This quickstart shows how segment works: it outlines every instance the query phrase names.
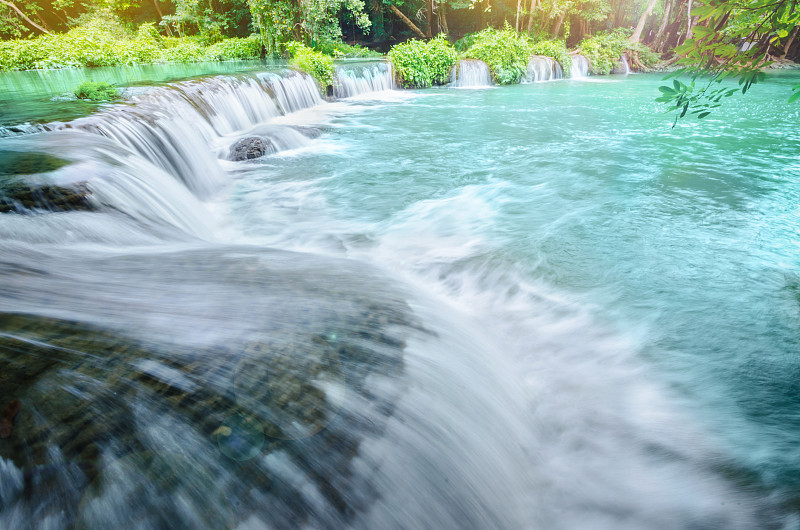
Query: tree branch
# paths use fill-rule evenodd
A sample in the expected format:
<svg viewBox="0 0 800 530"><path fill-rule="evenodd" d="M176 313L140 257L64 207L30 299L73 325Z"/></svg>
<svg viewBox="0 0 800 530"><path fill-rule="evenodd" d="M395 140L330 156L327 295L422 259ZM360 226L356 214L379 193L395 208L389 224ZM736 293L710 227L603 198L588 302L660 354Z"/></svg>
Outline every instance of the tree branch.
<svg viewBox="0 0 800 530"><path fill-rule="evenodd" d="M418 34L420 38L425 39L426 35L407 17L394 5L390 4L389 7L405 24L417 34ZM6 0L0 0L0 2L4 2Z"/></svg>
<svg viewBox="0 0 800 530"><path fill-rule="evenodd" d="M32 20L22 11L14 4L7 0L0 0L0 2L10 8L14 11L24 20L29 24L41 32L45 34L51 34L48 30L42 27L37 24Z"/></svg>

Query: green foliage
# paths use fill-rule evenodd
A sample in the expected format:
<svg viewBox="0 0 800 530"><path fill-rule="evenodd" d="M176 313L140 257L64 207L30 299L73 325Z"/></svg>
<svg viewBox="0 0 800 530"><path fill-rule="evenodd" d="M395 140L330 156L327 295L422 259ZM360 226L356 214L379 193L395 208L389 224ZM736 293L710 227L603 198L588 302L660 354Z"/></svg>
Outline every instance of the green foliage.
<svg viewBox="0 0 800 530"><path fill-rule="evenodd" d="M465 53L474 43L479 32L474 32L472 33L468 33L454 43L454 48L460 53Z"/></svg>
<svg viewBox="0 0 800 530"><path fill-rule="evenodd" d="M675 122L688 114L697 114L698 118L706 117L712 109L718 107L720 99L731 95L738 90L711 87L729 77L738 77L742 94L746 93L751 87L764 79L765 75L760 69L771 64L768 55L771 46L776 45L788 37L792 30L800 24L800 11L793 0L778 0L771 2L760 0L724 0L695 8L691 14L700 18L694 27L692 36L674 51L684 57L678 62L685 67L667 78L687 75L691 79L689 84L674 79L673 87L663 86L658 89L663 93L657 100L668 105L667 112L676 112ZM800 83L792 88L793 94L789 96L789 104L800 99ZM737 45L744 42L751 43L750 47L743 49ZM696 84L702 78L702 85Z"/></svg>
<svg viewBox="0 0 800 530"><path fill-rule="evenodd" d="M372 23L364 10L364 0L307 0L297 3L278 0L248 0L253 22L261 36L268 53L275 54L282 44L292 41L304 41L316 48L321 43L339 41L343 35L340 24L342 14L349 16L362 31L367 32Z"/></svg>
<svg viewBox="0 0 800 530"><path fill-rule="evenodd" d="M261 53L261 45L259 36L226 39L206 47L198 37L161 37L153 24L142 24L135 34L125 32L118 26L105 26L99 18L64 34L44 35L34 39L21 39L0 41L0 71L144 64L162 62L196 62L208 60L241 60L258 58Z"/></svg>
<svg viewBox="0 0 800 530"><path fill-rule="evenodd" d="M259 37L254 35L247 38L232 38L221 41L211 46L205 52L203 57L207 60L243 60L259 58L261 53L261 41Z"/></svg>
<svg viewBox="0 0 800 530"><path fill-rule="evenodd" d="M78 86L74 92L76 97L80 99L88 99L94 101L111 101L120 97L119 91L109 83L103 82L89 82L87 81Z"/></svg>
<svg viewBox="0 0 800 530"><path fill-rule="evenodd" d="M473 43L466 52L466 57L482 60L487 64L494 80L498 84L509 84L518 83L525 73L531 53L531 49L528 40L507 25L503 30L488 28L476 34Z"/></svg>
<svg viewBox="0 0 800 530"><path fill-rule="evenodd" d="M588 58L590 65L590 71L595 74L602 75L609 74L617 65L622 54L627 53L631 55L636 54L643 65L650 68L659 60L658 55L641 43L633 43L629 42L630 30L618 28L612 32L602 33L584 40L578 45L579 52Z"/></svg>
<svg viewBox="0 0 800 530"><path fill-rule="evenodd" d="M442 35L429 41L412 40L393 46L388 55L390 59L402 85L409 88L423 88L435 85L443 85L449 81L450 72L457 59L457 52Z"/></svg>
<svg viewBox="0 0 800 530"><path fill-rule="evenodd" d="M569 52L564 41L550 40L544 40L531 43L530 48L531 53L537 55L541 55L553 58L557 62L561 65L565 77L568 77L571 68L572 62Z"/></svg>
<svg viewBox="0 0 800 530"><path fill-rule="evenodd" d="M300 43L291 43L286 49L293 55L290 64L310 74L317 82L322 93L324 94L326 87L333 84L335 72L333 62L333 58L322 53L314 50Z"/></svg>
<svg viewBox="0 0 800 530"><path fill-rule="evenodd" d="M175 38L163 38L164 47L161 57L164 62L197 62L202 61L205 53L205 49L198 40L192 37Z"/></svg>
<svg viewBox="0 0 800 530"><path fill-rule="evenodd" d="M344 58L370 58L381 57L384 55L363 46L355 45L350 45L340 41L331 40L328 40L315 44L314 49L337 59Z"/></svg>

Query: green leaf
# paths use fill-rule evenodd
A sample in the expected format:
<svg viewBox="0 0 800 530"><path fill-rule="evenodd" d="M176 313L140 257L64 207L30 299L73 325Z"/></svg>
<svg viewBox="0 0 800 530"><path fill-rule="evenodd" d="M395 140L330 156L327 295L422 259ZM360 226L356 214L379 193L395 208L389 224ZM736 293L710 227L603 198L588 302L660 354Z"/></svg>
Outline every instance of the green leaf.
<svg viewBox="0 0 800 530"><path fill-rule="evenodd" d="M679 91L683 90L681 88L682 85L680 81L676 80L673 81L673 85L675 88L674 92L675 91Z"/></svg>
<svg viewBox="0 0 800 530"><path fill-rule="evenodd" d="M792 103L800 99L800 91L798 91L791 95L789 99L788 98L788 103Z"/></svg>
<svg viewBox="0 0 800 530"><path fill-rule="evenodd" d="M698 115L698 119L701 119L709 115L710 114L709 110Z"/></svg>
<svg viewBox="0 0 800 530"><path fill-rule="evenodd" d="M658 90L665 94L675 94L676 92L673 88L666 86L662 86L658 87Z"/></svg>

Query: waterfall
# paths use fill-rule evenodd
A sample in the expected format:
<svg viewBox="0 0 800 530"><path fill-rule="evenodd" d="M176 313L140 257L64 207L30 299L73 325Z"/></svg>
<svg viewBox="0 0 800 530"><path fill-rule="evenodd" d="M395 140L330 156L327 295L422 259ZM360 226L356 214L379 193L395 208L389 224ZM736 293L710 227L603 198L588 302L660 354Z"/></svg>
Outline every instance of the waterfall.
<svg viewBox="0 0 800 530"><path fill-rule="evenodd" d="M93 115L68 122L7 127L2 147L10 152L35 152L47 145L46 152L64 160L68 165L44 174L36 182L26 179L6 190L0 189L0 206L20 213L59 212L58 217L69 216L69 222L45 215L27 224L21 233L16 223L6 223L0 231L0 238L60 241L77 238L89 241L140 241L130 232L144 229L145 237L211 237L210 217L202 202L217 194L230 181L218 159L226 158L232 144L244 137L261 139L276 151L305 145L316 132L283 124L268 125L274 118L324 103L314 81L308 74L292 71L210 77L173 83L141 91L124 102L110 106ZM108 215L106 222L83 225L89 209ZM81 211L64 211L77 204Z"/></svg>
<svg viewBox="0 0 800 530"><path fill-rule="evenodd" d="M579 79L586 78L589 74L588 70L589 68L589 64L588 60L585 56L578 54L571 54L572 64L570 71L570 79Z"/></svg>
<svg viewBox="0 0 800 530"><path fill-rule="evenodd" d="M491 80L488 65L482 61L470 59L460 60L452 69L450 81L450 85L454 87L464 88L469 87L485 87L491 85Z"/></svg>
<svg viewBox="0 0 800 530"><path fill-rule="evenodd" d="M627 75L630 73L630 69L628 61L627 54L624 53L620 56L618 64L611 72L613 74L618 74Z"/></svg>
<svg viewBox="0 0 800 530"><path fill-rule="evenodd" d="M391 64L387 62L372 62L365 64L345 64L337 66L334 87L334 94L336 98L346 98L368 93L390 90L394 88Z"/></svg>
<svg viewBox="0 0 800 530"><path fill-rule="evenodd" d="M531 57L527 66L527 70L525 78L527 82L537 82L563 79L563 72L561 66L556 61L549 57L536 55Z"/></svg>

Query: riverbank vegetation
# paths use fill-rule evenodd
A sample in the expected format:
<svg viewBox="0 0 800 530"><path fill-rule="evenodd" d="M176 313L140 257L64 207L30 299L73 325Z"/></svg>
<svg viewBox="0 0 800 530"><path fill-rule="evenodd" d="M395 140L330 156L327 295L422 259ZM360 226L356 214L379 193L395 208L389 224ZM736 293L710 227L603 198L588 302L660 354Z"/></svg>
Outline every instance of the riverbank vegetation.
<svg viewBox="0 0 800 530"><path fill-rule="evenodd" d="M570 48L588 57L591 73L604 74L613 70L624 53L633 70L645 71L661 67L682 66L691 77L711 72L714 82L732 75L742 76L744 92L758 80L761 67L800 58L800 10L794 0L583 0L303 0L86 0L0 0L0 70L10 70L251 59L278 54L288 58L297 50L308 49L336 58L366 56L388 52L405 86L428 86L447 82L445 72L460 57L486 61L497 84L515 83L523 76L530 54L551 56L566 71L570 69ZM682 110L710 94L708 89L684 82L663 97ZM320 57L303 53L294 63L304 62L323 83L329 70Z"/></svg>

